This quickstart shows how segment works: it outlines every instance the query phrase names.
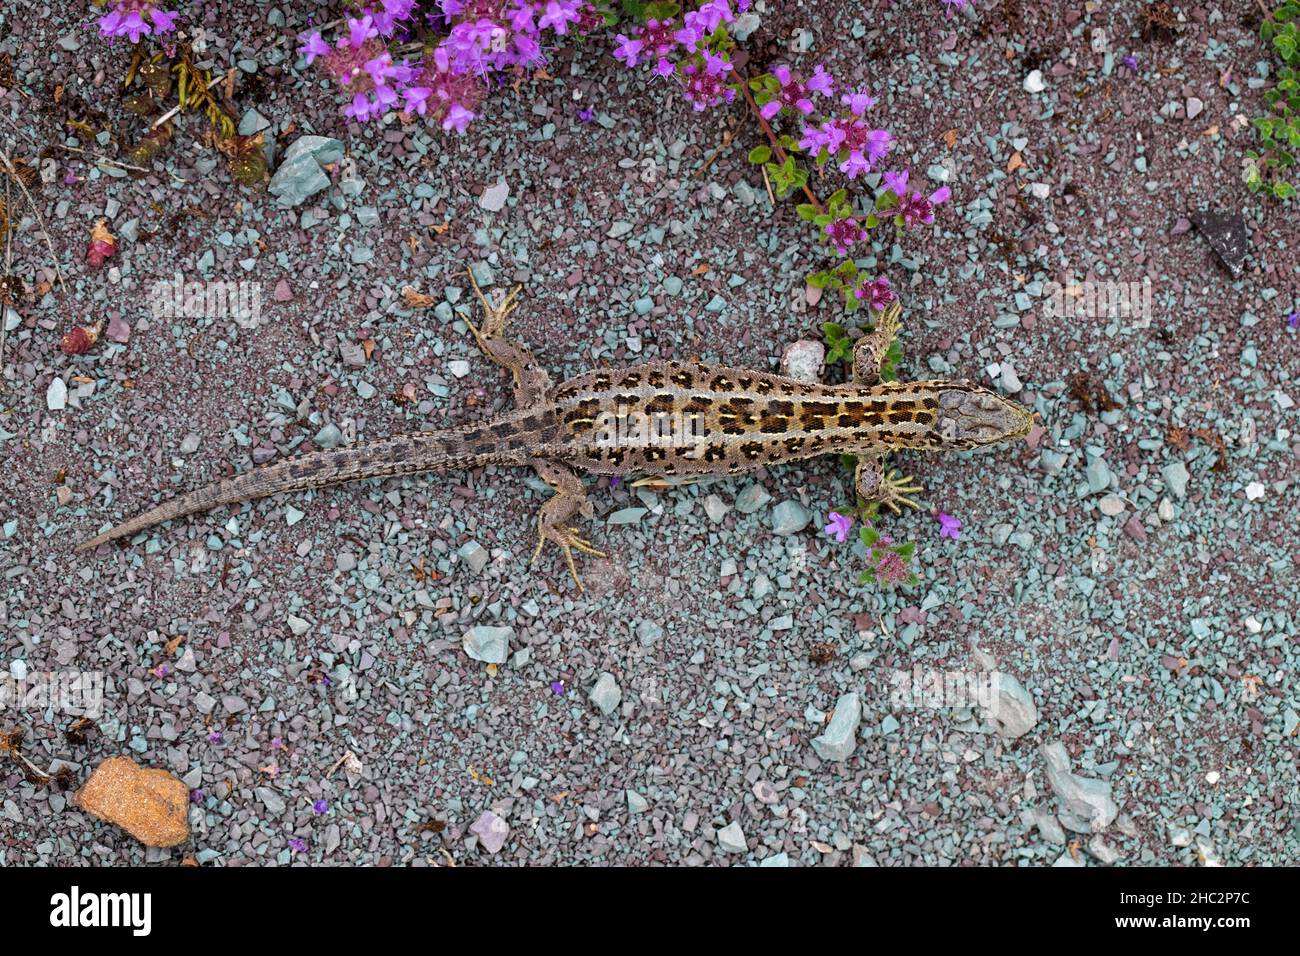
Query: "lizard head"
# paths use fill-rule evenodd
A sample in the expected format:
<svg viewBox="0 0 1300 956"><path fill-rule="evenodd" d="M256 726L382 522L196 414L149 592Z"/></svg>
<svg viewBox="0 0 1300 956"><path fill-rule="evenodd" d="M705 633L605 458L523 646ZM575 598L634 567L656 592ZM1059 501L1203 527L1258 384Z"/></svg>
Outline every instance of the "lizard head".
<svg viewBox="0 0 1300 956"><path fill-rule="evenodd" d="M939 407L932 434L940 448L968 449L1009 441L1026 436L1035 423L1035 414L1024 407L989 390L967 381L940 382L938 397Z"/></svg>

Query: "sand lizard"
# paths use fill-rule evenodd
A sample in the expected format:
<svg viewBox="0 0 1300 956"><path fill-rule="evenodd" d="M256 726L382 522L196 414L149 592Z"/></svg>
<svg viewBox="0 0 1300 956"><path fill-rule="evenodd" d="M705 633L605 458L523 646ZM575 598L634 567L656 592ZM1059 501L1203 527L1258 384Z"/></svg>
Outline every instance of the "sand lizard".
<svg viewBox="0 0 1300 956"><path fill-rule="evenodd" d="M467 324L487 358L513 373L516 410L489 421L446 430L410 433L337 449L318 451L260 466L168 501L77 546L84 551L174 518L232 503L362 479L498 465L531 466L555 493L540 509L534 562L548 540L561 548L576 585L582 589L571 551L605 557L569 525L577 515L593 515L578 471L607 475L655 475L668 479L728 475L831 453L856 454L855 489L862 500L892 507L918 505L908 496L923 489L884 467L887 454L895 449L969 449L1016 439L1030 432L1034 415L1020 405L967 381L881 382L881 365L899 326L900 305L896 300L854 347L852 382L825 386L768 373L697 362L654 361L622 370L593 370L556 386L528 349L505 336L506 319L517 305L518 287L494 308L473 283L486 314L480 329ZM685 435L644 442L608 426L636 418L686 424Z"/></svg>

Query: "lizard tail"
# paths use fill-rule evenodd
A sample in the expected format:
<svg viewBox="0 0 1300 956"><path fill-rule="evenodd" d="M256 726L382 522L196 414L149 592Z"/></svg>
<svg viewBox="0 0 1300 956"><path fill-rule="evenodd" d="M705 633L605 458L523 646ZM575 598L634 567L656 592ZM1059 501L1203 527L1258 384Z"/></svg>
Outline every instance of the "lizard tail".
<svg viewBox="0 0 1300 956"><path fill-rule="evenodd" d="M518 450L510 450L494 430L510 425L512 433L524 438L519 422L511 422L512 416L494 422L444 431L412 433L342 448L315 452L256 468L172 499L75 546L80 553L169 520L220 506L290 492L318 488L350 481L459 468L474 468L489 464L520 464L527 460Z"/></svg>

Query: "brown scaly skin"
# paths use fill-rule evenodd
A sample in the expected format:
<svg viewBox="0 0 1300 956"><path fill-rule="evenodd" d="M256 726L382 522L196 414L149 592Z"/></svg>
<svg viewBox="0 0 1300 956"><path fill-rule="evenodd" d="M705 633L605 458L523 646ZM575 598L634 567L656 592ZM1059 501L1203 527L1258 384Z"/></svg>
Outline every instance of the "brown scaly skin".
<svg viewBox="0 0 1300 956"><path fill-rule="evenodd" d="M168 501L77 546L81 552L174 518L226 504L368 478L479 467L488 464L531 466L556 493L540 510L534 562L547 540L558 545L580 590L571 550L603 556L569 526L576 515L592 513L578 473L680 477L727 475L831 453L858 455L855 486L860 498L899 510L899 505L917 506L907 495L922 489L884 469L885 456L895 449L973 449L1026 436L1035 420L1029 410L967 381L880 382L880 366L898 328L899 304L885 311L876 329L856 343L853 383L830 386L755 371L693 362L657 361L618 371L592 371L555 387L526 348L504 337L505 319L516 306L517 288L495 309L479 294L487 314L482 329L470 328L488 358L512 372L517 411L480 424L444 431L418 432L305 455L252 470ZM676 425L677 441L653 442L613 430L619 422L656 421Z"/></svg>

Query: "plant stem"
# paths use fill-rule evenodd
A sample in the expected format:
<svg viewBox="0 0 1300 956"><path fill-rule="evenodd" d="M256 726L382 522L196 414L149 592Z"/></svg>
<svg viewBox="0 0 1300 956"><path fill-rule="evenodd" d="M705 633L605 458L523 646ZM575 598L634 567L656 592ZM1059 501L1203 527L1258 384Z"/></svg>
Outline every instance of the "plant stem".
<svg viewBox="0 0 1300 956"><path fill-rule="evenodd" d="M749 79L746 72L741 71L739 86L749 108L764 133L767 137L772 148L783 164L789 156L768 122L762 115L749 87ZM803 192L810 203L817 208L818 214L822 214L826 211L824 206L806 183L802 187Z"/></svg>

